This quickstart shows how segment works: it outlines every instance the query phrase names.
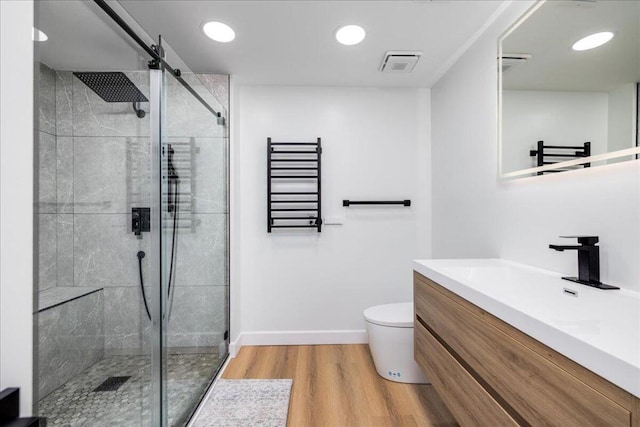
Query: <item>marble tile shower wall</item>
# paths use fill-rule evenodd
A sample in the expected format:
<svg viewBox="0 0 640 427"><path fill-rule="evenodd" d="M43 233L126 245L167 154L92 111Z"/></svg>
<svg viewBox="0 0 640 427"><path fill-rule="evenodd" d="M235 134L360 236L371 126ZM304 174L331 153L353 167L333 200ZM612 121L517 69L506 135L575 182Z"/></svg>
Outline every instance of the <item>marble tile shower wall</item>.
<svg viewBox="0 0 640 427"><path fill-rule="evenodd" d="M35 211L38 215L39 249L38 287L42 290L57 286L57 225L58 219L56 205L57 179L56 127L55 106L56 101L55 84L55 72L41 63L38 76L39 92L39 112L36 131L38 138L38 147L37 152L39 165L38 172L38 179L39 193Z"/></svg>
<svg viewBox="0 0 640 427"><path fill-rule="evenodd" d="M104 287L105 347L107 354L127 354L147 351L146 343L149 326L139 288L137 251L150 251L150 239L147 233L140 240L131 231L131 208L150 206L150 165L149 114L141 119L136 116L130 103L107 103L68 71L53 70L42 64L40 75L40 120L40 290L55 286ZM223 340L227 294L227 171L228 141L226 130L176 81L168 84L166 112L169 141L193 141L196 148L192 164L191 211L181 213L181 219L191 219L192 228L180 228L176 258L175 289L169 328L169 346L216 346ZM145 95L149 98L149 72L124 72ZM150 277L148 262L143 262L144 277ZM228 76L212 80L228 84ZM148 111L148 103L143 103L142 108Z"/></svg>

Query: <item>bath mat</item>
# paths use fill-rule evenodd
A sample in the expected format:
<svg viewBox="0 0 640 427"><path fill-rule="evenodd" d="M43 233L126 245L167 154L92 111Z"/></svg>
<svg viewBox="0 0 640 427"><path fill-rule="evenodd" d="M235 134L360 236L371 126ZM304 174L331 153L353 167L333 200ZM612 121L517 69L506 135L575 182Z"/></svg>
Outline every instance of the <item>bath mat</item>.
<svg viewBox="0 0 640 427"><path fill-rule="evenodd" d="M221 379L215 385L212 393L204 404L193 425L195 427L286 427L288 410L292 384L292 379L266 380L225 380Z"/></svg>

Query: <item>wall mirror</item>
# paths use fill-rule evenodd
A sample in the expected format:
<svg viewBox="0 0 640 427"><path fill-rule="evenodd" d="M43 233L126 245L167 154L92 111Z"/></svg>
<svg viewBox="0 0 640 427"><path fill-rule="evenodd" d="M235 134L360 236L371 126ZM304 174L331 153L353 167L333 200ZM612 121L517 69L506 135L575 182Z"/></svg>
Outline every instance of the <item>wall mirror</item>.
<svg viewBox="0 0 640 427"><path fill-rule="evenodd" d="M554 173L637 159L640 152L638 145L638 96L640 77L640 1L592 0L575 0L571 1L542 1L533 7L500 38L498 43L500 176L504 178L521 177Z"/></svg>

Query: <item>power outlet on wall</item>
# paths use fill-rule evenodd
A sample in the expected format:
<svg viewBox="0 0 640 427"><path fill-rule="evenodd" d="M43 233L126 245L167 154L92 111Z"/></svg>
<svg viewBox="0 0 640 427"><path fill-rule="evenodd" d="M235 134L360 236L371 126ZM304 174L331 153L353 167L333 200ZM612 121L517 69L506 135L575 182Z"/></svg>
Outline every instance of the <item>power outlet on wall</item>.
<svg viewBox="0 0 640 427"><path fill-rule="evenodd" d="M342 217L334 216L328 216L330 217L325 217L324 220L323 224L326 225L342 225L343 223L343 219Z"/></svg>

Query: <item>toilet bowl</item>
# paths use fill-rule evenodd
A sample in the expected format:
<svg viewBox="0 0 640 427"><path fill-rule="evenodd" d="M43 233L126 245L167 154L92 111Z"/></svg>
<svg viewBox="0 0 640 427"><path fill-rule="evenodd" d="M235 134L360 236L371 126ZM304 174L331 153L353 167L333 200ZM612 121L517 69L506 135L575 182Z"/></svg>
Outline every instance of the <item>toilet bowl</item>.
<svg viewBox="0 0 640 427"><path fill-rule="evenodd" d="M363 312L365 317L370 349L377 372L380 376L388 380L404 383L430 383L414 360L413 329L413 302L402 303L381 305L368 308Z"/></svg>

